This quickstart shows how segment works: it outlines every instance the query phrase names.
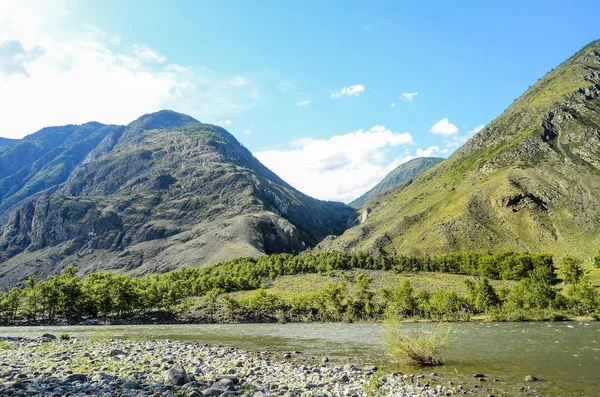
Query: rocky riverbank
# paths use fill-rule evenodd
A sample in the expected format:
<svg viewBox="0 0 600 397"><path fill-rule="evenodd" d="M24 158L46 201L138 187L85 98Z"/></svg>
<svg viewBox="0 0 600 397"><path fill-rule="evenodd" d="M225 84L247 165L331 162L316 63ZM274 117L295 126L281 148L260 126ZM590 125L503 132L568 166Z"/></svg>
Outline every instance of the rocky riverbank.
<svg viewBox="0 0 600 397"><path fill-rule="evenodd" d="M191 397L214 396L322 396L435 396L467 393L459 387L437 385L434 373L430 377L383 373L374 366L359 368L351 364L341 365L331 363L324 357L319 365L309 364L301 352L273 353L268 351L257 353L224 347L215 347L199 343L163 340L76 339L60 340L50 334L37 339L6 338L0 341L0 396L91 396L178 396Z"/></svg>

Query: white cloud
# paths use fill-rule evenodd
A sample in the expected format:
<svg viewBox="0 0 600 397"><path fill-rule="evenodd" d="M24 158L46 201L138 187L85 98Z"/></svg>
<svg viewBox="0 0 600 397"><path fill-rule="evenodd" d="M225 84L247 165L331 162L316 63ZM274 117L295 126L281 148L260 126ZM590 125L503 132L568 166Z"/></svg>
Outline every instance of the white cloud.
<svg viewBox="0 0 600 397"><path fill-rule="evenodd" d="M392 108L396 108L396 104L397 103L393 102L388 105Z"/></svg>
<svg viewBox="0 0 600 397"><path fill-rule="evenodd" d="M455 125L449 122L447 118L446 118L437 122L431 127L430 132L434 134L438 134L446 137L457 133L459 128Z"/></svg>
<svg viewBox="0 0 600 397"><path fill-rule="evenodd" d="M222 120L212 123L215 125L217 125L223 127L227 127L232 125L232 121L230 120Z"/></svg>
<svg viewBox="0 0 600 397"><path fill-rule="evenodd" d="M408 133L395 133L382 126L375 126L369 130L360 130L342 135L335 135L328 139L303 138L290 142L290 149L261 151L254 154L257 158L286 181L304 193L322 199L348 202L364 193L400 164L401 160L388 160L386 154L387 149L413 143L412 136Z"/></svg>
<svg viewBox="0 0 600 397"><path fill-rule="evenodd" d="M484 128L485 128L485 125L478 125L471 130L467 132L467 136L470 137L471 137L478 133L479 132Z"/></svg>
<svg viewBox="0 0 600 397"><path fill-rule="evenodd" d="M252 126L250 126L250 127L242 132L245 135L250 135L252 132Z"/></svg>
<svg viewBox="0 0 600 397"><path fill-rule="evenodd" d="M188 67L168 62L159 52L143 44L123 45L119 37L92 26L79 23L69 13L69 7L59 0L55 2L29 2L2 0L0 4L0 112L2 116L3 136L17 138L36 131L46 126L97 121L108 123L127 124L143 114L167 108L188 114L200 120L220 120L248 110L257 104L261 97L259 87L248 77L237 74L225 75L203 67Z"/></svg>
<svg viewBox="0 0 600 397"><path fill-rule="evenodd" d="M296 105L300 107L307 107L311 104L311 100L302 100L304 101L299 101Z"/></svg>
<svg viewBox="0 0 600 397"><path fill-rule="evenodd" d="M465 143L472 137L480 131L486 126L484 125L478 125L464 135L460 136L454 136L450 138L447 142L447 148L456 148L461 146Z"/></svg>
<svg viewBox="0 0 600 397"><path fill-rule="evenodd" d="M38 58L43 55L44 51L41 47L36 46L28 50L25 50L22 43L16 40L10 40L2 43L0 41L0 75L9 76L13 74L22 74L28 77L27 67L29 63L34 61Z"/></svg>
<svg viewBox="0 0 600 397"><path fill-rule="evenodd" d="M350 96L359 95L359 94L364 92L365 90L365 86L360 84L356 85L352 85L347 87L345 87L339 92L338 92L331 94L331 98L339 98L342 96Z"/></svg>
<svg viewBox="0 0 600 397"><path fill-rule="evenodd" d="M413 101L414 98L420 94L418 92L414 92L412 93L404 93L400 95L399 99L403 100L404 101Z"/></svg>
<svg viewBox="0 0 600 397"><path fill-rule="evenodd" d="M251 80L245 77L241 76L234 76L230 81L231 85L234 87L240 87L245 86L251 84Z"/></svg>
<svg viewBox="0 0 600 397"><path fill-rule="evenodd" d="M134 54L140 59L145 61L152 62L162 63L166 62L166 57L162 56L147 46L139 44L134 44L132 47L133 54Z"/></svg>
<svg viewBox="0 0 600 397"><path fill-rule="evenodd" d="M440 153L440 148L437 146L431 146L425 149L417 149L416 153L416 157L430 157L436 154Z"/></svg>

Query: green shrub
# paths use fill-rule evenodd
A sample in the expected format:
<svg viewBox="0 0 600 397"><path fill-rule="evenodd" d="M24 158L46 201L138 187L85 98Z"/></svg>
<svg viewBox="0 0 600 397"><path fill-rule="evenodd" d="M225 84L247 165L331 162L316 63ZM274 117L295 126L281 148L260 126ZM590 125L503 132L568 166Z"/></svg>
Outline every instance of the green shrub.
<svg viewBox="0 0 600 397"><path fill-rule="evenodd" d="M2 340L0 340L0 350L9 350L11 349L11 345L6 341Z"/></svg>
<svg viewBox="0 0 600 397"><path fill-rule="evenodd" d="M440 322L435 328L431 329L419 328L418 330L412 329L408 330L399 321L387 321L384 325L385 342L392 360L411 365L426 366L434 366L443 365L444 361L442 353L450 341L452 329L449 325Z"/></svg>
<svg viewBox="0 0 600 397"><path fill-rule="evenodd" d="M59 340L69 340L70 338L69 334L65 333L63 334L61 334L59 338L61 339Z"/></svg>

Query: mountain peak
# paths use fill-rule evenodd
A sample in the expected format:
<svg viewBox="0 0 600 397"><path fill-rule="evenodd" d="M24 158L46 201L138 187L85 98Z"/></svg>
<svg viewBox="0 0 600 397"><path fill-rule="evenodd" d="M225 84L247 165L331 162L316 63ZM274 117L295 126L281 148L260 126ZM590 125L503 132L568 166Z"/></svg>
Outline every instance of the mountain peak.
<svg viewBox="0 0 600 397"><path fill-rule="evenodd" d="M170 110L160 110L160 111L143 115L128 125L131 128L147 130L175 128L184 126L191 123L198 122L198 121L190 116Z"/></svg>

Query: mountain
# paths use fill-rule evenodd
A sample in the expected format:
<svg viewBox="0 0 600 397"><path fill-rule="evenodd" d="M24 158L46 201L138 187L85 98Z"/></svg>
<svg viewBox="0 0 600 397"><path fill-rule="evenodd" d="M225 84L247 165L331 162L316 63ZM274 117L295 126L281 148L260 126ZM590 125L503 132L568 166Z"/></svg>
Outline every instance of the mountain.
<svg viewBox="0 0 600 397"><path fill-rule="evenodd" d="M93 122L79 126L73 125L45 128L20 140L10 140L0 147L0 226L5 225L11 210L28 200L40 194L51 192L67 179L71 172L102 140L109 132L117 127Z"/></svg>
<svg viewBox="0 0 600 397"><path fill-rule="evenodd" d="M419 158L413 159L399 166L388 174L386 177L370 190L350 203L348 204L354 208L359 209L365 205L370 199L377 195L385 192L392 188L410 180L443 160L442 158L428 157Z"/></svg>
<svg viewBox="0 0 600 397"><path fill-rule="evenodd" d="M0 137L0 147L13 143L17 141L16 139L4 138Z"/></svg>
<svg viewBox="0 0 600 397"><path fill-rule="evenodd" d="M28 139L8 147L14 158L22 157L22 164L1 163L3 172L13 175L25 168L31 180L43 178L45 185L27 190L32 198L11 211L0 240L0 284L7 286L32 274L41 276L54 273L69 265L76 265L84 272L112 269L138 274L168 270L182 266L200 266L238 257L284 252L295 253L314 246L329 234L341 234L355 214L353 209L343 204L316 200L297 191L264 166L226 130L171 111L163 111L143 116L127 126L72 126L55 129L49 139L47 131L43 130ZM63 148L71 141L69 148L78 147L74 142L87 142L70 158ZM56 154L42 166L35 166L48 153ZM31 142L45 150L22 149ZM23 191L28 184L20 181L13 190ZM47 146L40 145L35 135L42 137ZM31 158L23 158L25 152L32 153Z"/></svg>
<svg viewBox="0 0 600 397"><path fill-rule="evenodd" d="M411 183L388 195L377 197L369 203L372 211L365 222L348 230L340 237L327 239L319 245L319 249L355 250L382 253L436 254L463 251L544 251L559 255L572 254L584 258L597 254L600 243L600 40L588 45L532 86L503 113L461 147L448 159L413 179Z"/></svg>

